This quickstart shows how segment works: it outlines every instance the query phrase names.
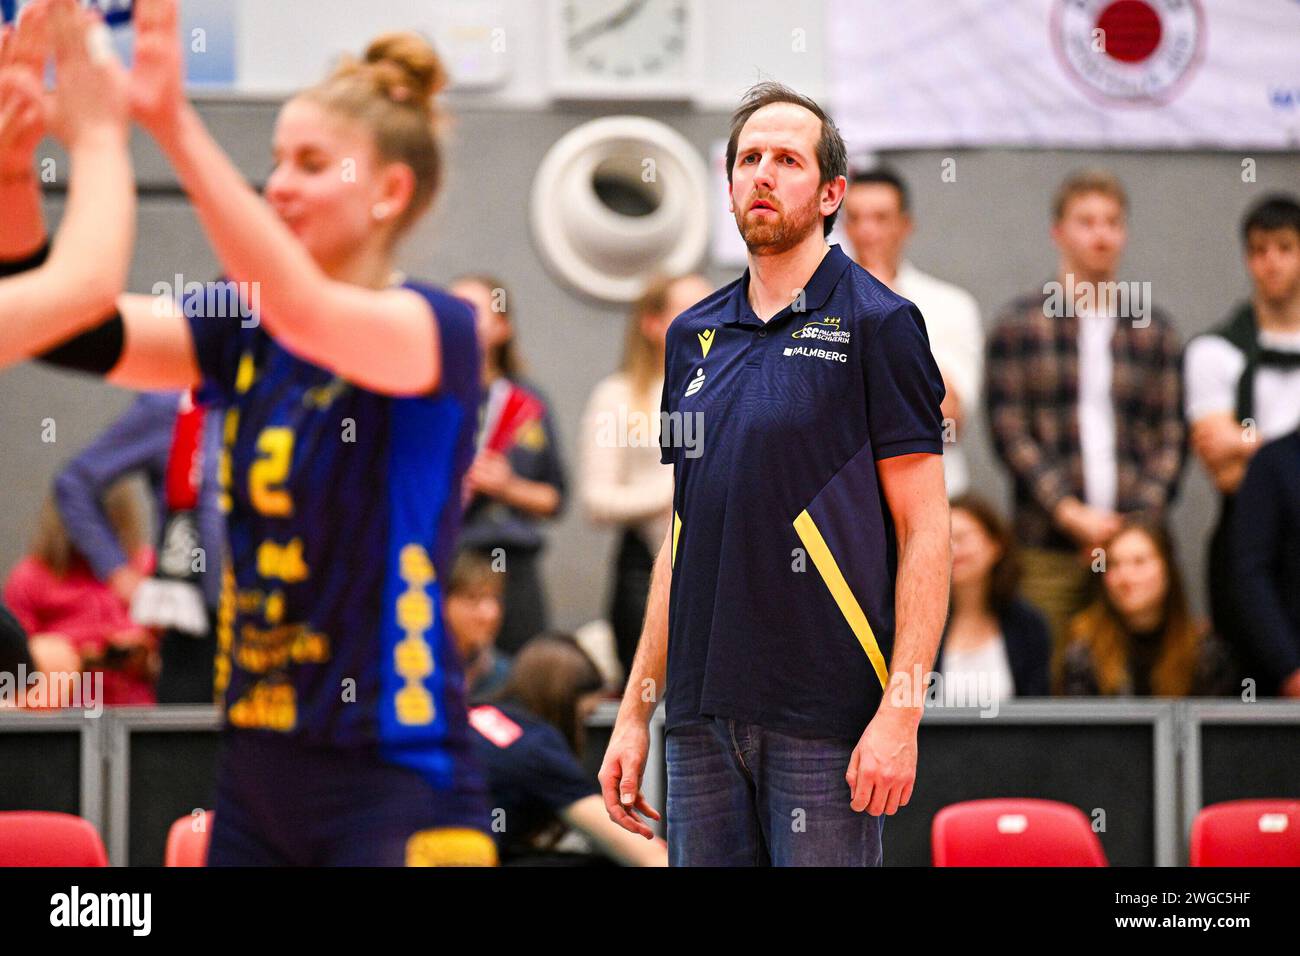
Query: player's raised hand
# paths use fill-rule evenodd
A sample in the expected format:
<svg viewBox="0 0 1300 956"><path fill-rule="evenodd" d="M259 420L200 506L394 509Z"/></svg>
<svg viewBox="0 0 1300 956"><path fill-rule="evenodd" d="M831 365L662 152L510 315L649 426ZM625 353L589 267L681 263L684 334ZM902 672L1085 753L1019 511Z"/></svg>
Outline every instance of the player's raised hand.
<svg viewBox="0 0 1300 956"><path fill-rule="evenodd" d="M56 85L53 98L52 131L71 149L86 139L108 131L116 138L124 138L129 118L128 86L125 72L114 52L108 28L98 12L81 9L75 0L49 0L50 43L55 59Z"/></svg>
<svg viewBox="0 0 1300 956"><path fill-rule="evenodd" d="M133 11L133 19L136 31L134 61L131 77L131 105L133 118L157 139L167 136L176 128L185 102L183 72L183 60L178 32L179 13L177 0L136 0Z"/></svg>
<svg viewBox="0 0 1300 956"><path fill-rule="evenodd" d="M12 172L28 168L45 130L45 108L42 91L31 82L30 78L15 70L0 68L0 172Z"/></svg>
<svg viewBox="0 0 1300 956"><path fill-rule="evenodd" d="M0 172L13 172L29 168L37 148L47 129L50 107L43 86L42 76L48 53L48 0L36 0L25 8L16 26L4 28L0 35Z"/></svg>

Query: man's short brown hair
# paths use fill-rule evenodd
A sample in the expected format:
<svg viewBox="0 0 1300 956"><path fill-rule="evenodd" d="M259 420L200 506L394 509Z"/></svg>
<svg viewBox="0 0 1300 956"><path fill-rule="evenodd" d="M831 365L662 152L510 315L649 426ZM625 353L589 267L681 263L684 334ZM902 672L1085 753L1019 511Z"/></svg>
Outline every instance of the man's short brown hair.
<svg viewBox="0 0 1300 956"><path fill-rule="evenodd" d="M780 83L767 81L750 87L732 116L726 159L728 183L732 182L732 174L738 151L738 140L743 128L754 113L766 106L781 103L790 103L805 108L821 121L821 133L815 150L821 178L819 184L824 185L848 173L847 148L839 131L825 111L813 100ZM839 208L824 221L824 235L829 235L839 212Z"/></svg>
<svg viewBox="0 0 1300 956"><path fill-rule="evenodd" d="M1129 206L1127 194L1119 178L1108 170L1097 168L1090 168L1074 172L1068 176L1057 189L1053 202L1053 220L1059 223L1064 217L1067 207L1071 201L1086 194L1099 193L1114 199L1127 215Z"/></svg>

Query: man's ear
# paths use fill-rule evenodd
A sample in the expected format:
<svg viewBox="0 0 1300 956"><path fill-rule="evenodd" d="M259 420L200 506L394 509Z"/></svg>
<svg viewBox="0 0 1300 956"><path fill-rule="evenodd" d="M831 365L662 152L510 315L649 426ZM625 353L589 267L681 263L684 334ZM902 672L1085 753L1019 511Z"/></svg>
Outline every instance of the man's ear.
<svg viewBox="0 0 1300 956"><path fill-rule="evenodd" d="M841 208L847 191L847 179L843 176L839 176L823 186L821 206L823 215L828 217Z"/></svg>

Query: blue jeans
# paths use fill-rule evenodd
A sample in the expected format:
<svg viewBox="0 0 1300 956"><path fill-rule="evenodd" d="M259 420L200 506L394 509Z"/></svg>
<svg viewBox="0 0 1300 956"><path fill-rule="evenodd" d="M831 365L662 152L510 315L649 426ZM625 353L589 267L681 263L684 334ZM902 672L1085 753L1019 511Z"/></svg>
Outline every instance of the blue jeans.
<svg viewBox="0 0 1300 956"><path fill-rule="evenodd" d="M671 866L881 866L883 817L855 811L850 807L851 794L845 776L856 740L798 738L739 721L717 718L674 728L665 737L668 775L667 832Z"/></svg>

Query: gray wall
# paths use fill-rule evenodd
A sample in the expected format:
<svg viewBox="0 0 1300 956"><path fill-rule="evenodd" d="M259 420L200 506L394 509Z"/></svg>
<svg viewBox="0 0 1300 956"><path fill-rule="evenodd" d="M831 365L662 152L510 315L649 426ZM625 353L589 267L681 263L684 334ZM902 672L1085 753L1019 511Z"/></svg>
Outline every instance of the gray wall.
<svg viewBox="0 0 1300 956"><path fill-rule="evenodd" d="M1054 258L1047 236L1047 199L1066 170L1100 162L1119 172L1133 193L1131 244L1123 277L1152 281L1157 302L1172 313L1184 338L1215 323L1247 289L1235 234L1241 212L1254 198L1276 188L1300 193L1300 169L1293 155L1260 155L1257 184L1241 183L1241 156L1225 154L1084 153L987 150L901 153L892 159L912 183L919 226L911 256L923 268L967 287L979 301L987 325L998 307L1014 294L1038 286L1053 272ZM621 312L572 294L549 275L533 248L526 215L532 176L547 148L567 130L601 112L577 107L544 111L460 110L450 150L451 180L436 212L406 244L403 264L411 273L442 282L462 271L484 269L498 273L511 286L522 348L532 375L551 397L565 449L573 452L577 422L591 385L617 365L623 327ZM6 572L22 554L39 505L58 466L125 407L130 395L84 379L27 366L0 373L0 478L7 504L0 512L0 569ZM142 143L137 150L142 191L140 234L130 288L142 292L179 271L189 279L210 277L217 265L156 152ZM613 541L608 533L591 529L575 506L555 525L546 569L558 626L573 627L602 613ZM202 106L216 133L248 175L259 178L267 172L274 103L209 102ZM1175 520L1185 567L1200 580L1202 547L1213 515L1213 497L1195 465L1189 466ZM674 126L703 152L727 128L724 114L658 107L647 113ZM983 421L975 421L968 436L978 488L1002 502L1008 487L987 446ZM957 182L943 183L939 163L948 154L957 158ZM57 442L41 443L41 421L49 416L57 422ZM707 274L718 284L735 276L713 270Z"/></svg>

